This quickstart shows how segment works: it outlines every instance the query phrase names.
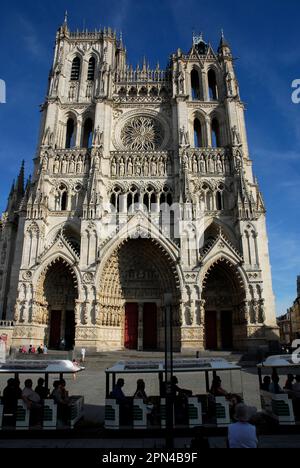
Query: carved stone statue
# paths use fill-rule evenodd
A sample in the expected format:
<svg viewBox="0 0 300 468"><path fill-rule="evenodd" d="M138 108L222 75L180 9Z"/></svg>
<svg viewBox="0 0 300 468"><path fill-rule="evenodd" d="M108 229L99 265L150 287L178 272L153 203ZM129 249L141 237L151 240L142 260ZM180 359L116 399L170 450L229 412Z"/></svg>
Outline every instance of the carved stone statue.
<svg viewBox="0 0 300 468"><path fill-rule="evenodd" d="M198 159L194 158L193 163L193 173L195 173L195 175L198 171L198 167L197 160Z"/></svg>
<svg viewBox="0 0 300 468"><path fill-rule="evenodd" d="M185 321L186 325L191 326L193 323L193 319L191 307L188 305L186 305L185 310Z"/></svg>
<svg viewBox="0 0 300 468"><path fill-rule="evenodd" d="M241 144L241 138L236 125L233 127L232 128L232 141L234 146L240 146Z"/></svg>
<svg viewBox="0 0 300 468"><path fill-rule="evenodd" d="M120 161L120 175L122 178L125 174L125 164L123 158Z"/></svg>
<svg viewBox="0 0 300 468"><path fill-rule="evenodd" d="M117 167L115 159L113 159L111 167L111 173L113 177L117 175Z"/></svg>
<svg viewBox="0 0 300 468"><path fill-rule="evenodd" d="M69 169L69 173L74 173L75 167L74 157L72 157L70 162Z"/></svg>
<svg viewBox="0 0 300 468"><path fill-rule="evenodd" d="M223 171L222 163L220 159L220 156L217 157L216 165L217 173L222 173Z"/></svg>
<svg viewBox="0 0 300 468"><path fill-rule="evenodd" d="M47 154L45 154L42 161L42 170L45 171L47 170L48 164L48 158Z"/></svg>
<svg viewBox="0 0 300 468"><path fill-rule="evenodd" d="M67 173L67 162L65 158L63 158L62 163L62 172L63 174Z"/></svg>
<svg viewBox="0 0 300 468"><path fill-rule="evenodd" d="M159 161L158 168L158 172L159 176L164 176L165 174L165 165L162 159Z"/></svg>
<svg viewBox="0 0 300 468"><path fill-rule="evenodd" d="M151 166L151 174L152 176L156 176L157 174L157 165L155 161L153 160L152 159Z"/></svg>
<svg viewBox="0 0 300 468"><path fill-rule="evenodd" d="M42 144L48 146L52 146L54 142L54 134L51 130L49 126L48 126L45 132L43 139Z"/></svg>
<svg viewBox="0 0 300 468"><path fill-rule="evenodd" d="M103 147L103 131L101 131L99 126L95 129L94 133L93 142L93 146Z"/></svg>
<svg viewBox="0 0 300 468"><path fill-rule="evenodd" d="M234 78L231 72L229 71L226 76L227 90L227 94L230 98L231 97L236 95L235 83Z"/></svg>
<svg viewBox="0 0 300 468"><path fill-rule="evenodd" d="M202 174L206 173L206 166L205 162L204 157L205 156L201 155L200 160L200 171Z"/></svg>
<svg viewBox="0 0 300 468"><path fill-rule="evenodd" d="M129 159L128 164L128 168L127 172L129 176L132 176L133 174L133 164L131 159Z"/></svg>
<svg viewBox="0 0 300 468"><path fill-rule="evenodd" d="M138 158L136 161L135 168L135 174L138 176L142 175L141 174L141 162Z"/></svg>
<svg viewBox="0 0 300 468"><path fill-rule="evenodd" d="M257 300L253 300L252 303L252 310L251 323L255 324L258 323L259 313L259 304Z"/></svg>
<svg viewBox="0 0 300 468"><path fill-rule="evenodd" d="M149 174L149 162L147 161L145 161L144 166L144 176L146 176L146 178Z"/></svg>
<svg viewBox="0 0 300 468"><path fill-rule="evenodd" d="M95 170L99 170L100 168L100 158L98 153L96 153L94 160L94 164Z"/></svg>
<svg viewBox="0 0 300 468"><path fill-rule="evenodd" d="M57 92L58 88L59 80L62 69L62 67L61 63L58 63L55 68L54 72L53 85L53 91L56 92Z"/></svg>
<svg viewBox="0 0 300 468"><path fill-rule="evenodd" d="M177 77L177 84L178 94L184 94L184 80L185 82L184 74L182 70L180 70Z"/></svg>
<svg viewBox="0 0 300 468"><path fill-rule="evenodd" d="M259 302L259 309L258 318L258 322L262 324L264 323L266 318L265 313L265 308L264 304L265 302L262 298Z"/></svg>
<svg viewBox="0 0 300 468"><path fill-rule="evenodd" d="M188 130L187 132L184 126L180 128L179 135L179 140L180 146L189 146L189 137Z"/></svg>

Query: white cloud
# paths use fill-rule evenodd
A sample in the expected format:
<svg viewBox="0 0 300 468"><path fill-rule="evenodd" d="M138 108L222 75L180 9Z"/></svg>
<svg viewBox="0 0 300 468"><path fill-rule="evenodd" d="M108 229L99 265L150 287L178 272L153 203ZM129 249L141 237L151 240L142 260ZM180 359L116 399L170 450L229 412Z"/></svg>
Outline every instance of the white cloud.
<svg viewBox="0 0 300 468"><path fill-rule="evenodd" d="M27 50L34 58L39 59L43 59L46 54L46 50L41 41L41 37L38 33L33 23L24 16L19 15L18 19L20 26L20 35L22 38L24 45Z"/></svg>

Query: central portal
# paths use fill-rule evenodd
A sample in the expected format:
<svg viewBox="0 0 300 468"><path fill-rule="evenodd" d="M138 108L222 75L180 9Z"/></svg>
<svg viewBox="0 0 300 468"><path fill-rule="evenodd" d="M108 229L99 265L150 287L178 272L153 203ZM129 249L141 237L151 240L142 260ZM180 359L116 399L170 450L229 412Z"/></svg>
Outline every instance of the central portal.
<svg viewBox="0 0 300 468"><path fill-rule="evenodd" d="M102 316L101 326L103 327L103 336L106 336L104 328L114 322L113 315L117 310L120 318L118 328L113 329L110 325L111 331L119 340L119 346L124 349L143 351L164 350L165 343L164 320L164 302L166 294L172 294L173 300L174 328L173 332L174 340L174 349L180 349L179 315L180 311L180 281L177 274L176 265L163 247L153 239L137 238L139 239L128 239L111 254L105 266L101 280L100 301Z"/></svg>

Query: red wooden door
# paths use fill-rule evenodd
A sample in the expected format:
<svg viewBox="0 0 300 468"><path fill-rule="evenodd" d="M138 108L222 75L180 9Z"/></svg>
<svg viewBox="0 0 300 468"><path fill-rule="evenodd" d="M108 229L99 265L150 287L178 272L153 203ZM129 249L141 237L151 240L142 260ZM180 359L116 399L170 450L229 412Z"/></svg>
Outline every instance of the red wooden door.
<svg viewBox="0 0 300 468"><path fill-rule="evenodd" d="M207 311L205 315L205 331L206 345L206 349L211 350L216 350L218 345L217 340L217 313L213 311Z"/></svg>
<svg viewBox="0 0 300 468"><path fill-rule="evenodd" d="M49 347L54 349L58 349L60 344L61 321L61 311L53 311L55 310L51 311L50 328L50 334Z"/></svg>
<svg viewBox="0 0 300 468"><path fill-rule="evenodd" d="M233 327L232 312L230 311L222 311L221 314L221 328L222 344L222 348L226 350L229 350L233 348Z"/></svg>
<svg viewBox="0 0 300 468"><path fill-rule="evenodd" d="M157 305L154 303L144 303L143 320L143 348L146 350L155 350L157 347Z"/></svg>
<svg viewBox="0 0 300 468"><path fill-rule="evenodd" d="M138 345L138 303L133 303L131 304L126 304L125 309L125 341L124 339L125 348L128 349L136 350Z"/></svg>

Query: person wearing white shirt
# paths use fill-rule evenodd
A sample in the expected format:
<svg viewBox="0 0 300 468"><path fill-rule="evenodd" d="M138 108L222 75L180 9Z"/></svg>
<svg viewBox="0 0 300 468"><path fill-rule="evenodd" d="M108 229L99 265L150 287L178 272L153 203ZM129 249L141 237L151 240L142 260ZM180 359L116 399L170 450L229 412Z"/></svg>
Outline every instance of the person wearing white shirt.
<svg viewBox="0 0 300 468"><path fill-rule="evenodd" d="M251 425L248 421L249 421L249 410L247 406L243 404L240 404L236 406L235 420L236 418L237 422L230 425L228 429L228 440L229 448L243 448L254 449L258 447L258 442L256 430L255 426Z"/></svg>

